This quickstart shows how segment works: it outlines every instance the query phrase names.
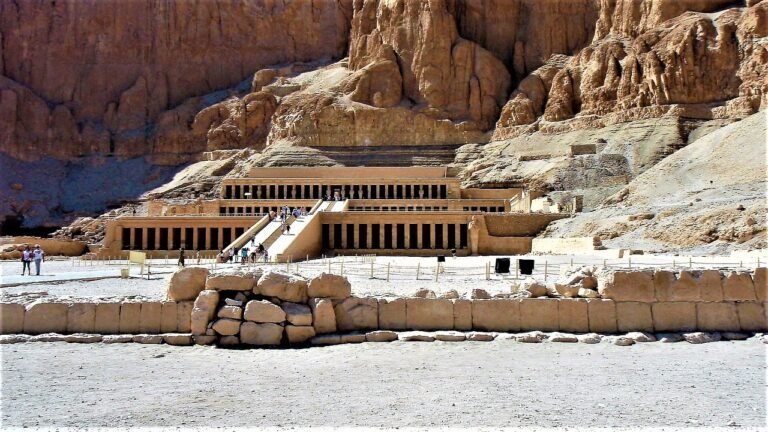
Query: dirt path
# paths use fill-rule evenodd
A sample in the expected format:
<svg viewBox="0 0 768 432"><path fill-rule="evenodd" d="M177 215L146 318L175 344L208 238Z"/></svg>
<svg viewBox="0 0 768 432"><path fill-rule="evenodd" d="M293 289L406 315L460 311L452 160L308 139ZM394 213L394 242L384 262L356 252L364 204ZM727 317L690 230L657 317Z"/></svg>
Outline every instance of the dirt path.
<svg viewBox="0 0 768 432"><path fill-rule="evenodd" d="M766 417L765 345L753 341L712 343L704 345L647 343L624 348L606 344L525 344L508 341L491 342L433 343L403 342L282 350L227 350L208 347L170 347L165 345L33 343L2 346L2 427L53 426L84 427L172 426L226 427L309 426L431 427L447 426L466 427L617 427L662 426L685 427L765 426Z"/></svg>

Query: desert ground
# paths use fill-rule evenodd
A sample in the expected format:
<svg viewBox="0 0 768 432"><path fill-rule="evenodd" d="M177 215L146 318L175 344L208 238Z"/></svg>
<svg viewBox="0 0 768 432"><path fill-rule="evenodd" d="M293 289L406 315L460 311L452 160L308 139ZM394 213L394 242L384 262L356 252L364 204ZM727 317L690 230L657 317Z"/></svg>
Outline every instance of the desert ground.
<svg viewBox="0 0 768 432"><path fill-rule="evenodd" d="M164 345L35 343L2 346L2 427L277 427L282 428L347 426L396 428L561 427L653 427L692 428L737 426L752 430L766 424L765 345L754 340L699 345L646 343L629 347L556 343L528 344L499 340L492 342L416 342L370 343L316 348L231 350L208 347L173 347Z"/></svg>

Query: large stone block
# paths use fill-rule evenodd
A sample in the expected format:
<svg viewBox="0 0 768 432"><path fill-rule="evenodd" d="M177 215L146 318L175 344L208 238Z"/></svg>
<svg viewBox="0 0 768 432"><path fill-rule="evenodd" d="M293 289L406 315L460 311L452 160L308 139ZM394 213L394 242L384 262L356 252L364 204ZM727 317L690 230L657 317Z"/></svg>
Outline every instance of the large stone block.
<svg viewBox="0 0 768 432"><path fill-rule="evenodd" d="M176 333L178 328L177 325L177 314L178 304L174 301L165 301L161 303L161 312L160 329L161 333Z"/></svg>
<svg viewBox="0 0 768 432"><path fill-rule="evenodd" d="M258 323L247 321L241 324L240 329L240 339L241 343L251 345L279 345L281 342L283 334L283 326L275 323Z"/></svg>
<svg viewBox="0 0 768 432"><path fill-rule="evenodd" d="M141 303L135 302L122 302L120 308L119 333L124 334L136 334L140 333Z"/></svg>
<svg viewBox="0 0 768 432"><path fill-rule="evenodd" d="M697 326L699 331L709 332L714 331L739 331L740 327L735 305L732 303L697 303Z"/></svg>
<svg viewBox="0 0 768 432"><path fill-rule="evenodd" d="M472 330L472 301L465 299L452 299L453 307L453 328L457 330Z"/></svg>
<svg viewBox="0 0 768 432"><path fill-rule="evenodd" d="M519 331L521 326L520 311L520 301L513 299L478 299L472 301L472 317L473 329L477 330L494 331Z"/></svg>
<svg viewBox="0 0 768 432"><path fill-rule="evenodd" d="M209 274L205 282L205 289L209 290L226 291L252 291L255 285L257 278L261 276L261 272L241 271L239 269L234 271L229 269L227 270Z"/></svg>
<svg viewBox="0 0 768 432"><path fill-rule="evenodd" d="M177 308L176 323L178 332L183 333L191 332L191 315L194 305L194 303L190 301L185 301L183 302L177 302Z"/></svg>
<svg viewBox="0 0 768 432"><path fill-rule="evenodd" d="M120 332L119 327L121 304L119 303L97 303L96 306L95 316L94 333L106 335L118 334Z"/></svg>
<svg viewBox="0 0 768 432"><path fill-rule="evenodd" d="M214 318L219 300L219 292L214 290L203 290L198 296L194 303L191 315L190 325L192 334L195 335L200 335L204 334L209 322Z"/></svg>
<svg viewBox="0 0 768 432"><path fill-rule="evenodd" d="M162 303L158 302L144 302L141 304L140 321L140 333L155 334L160 333L162 313Z"/></svg>
<svg viewBox="0 0 768 432"><path fill-rule="evenodd" d="M453 306L452 301L445 299L408 298L406 301L406 324L407 328L417 330L448 330L453 328Z"/></svg>
<svg viewBox="0 0 768 432"><path fill-rule="evenodd" d="M589 324L588 307L586 299L559 299L558 314L559 327L561 331L585 333L589 332Z"/></svg>
<svg viewBox="0 0 768 432"><path fill-rule="evenodd" d="M590 331L597 333L615 333L617 329L616 308L614 300L604 299L587 299L588 306L589 322Z"/></svg>
<svg viewBox="0 0 768 432"><path fill-rule="evenodd" d="M650 303L632 302L617 302L616 306L617 328L619 332L653 332L654 329Z"/></svg>
<svg viewBox="0 0 768 432"><path fill-rule="evenodd" d="M66 333L67 327L68 304L62 303L36 302L26 306L23 328L25 334L62 333Z"/></svg>
<svg viewBox="0 0 768 432"><path fill-rule="evenodd" d="M312 315L313 325L317 334L331 333L336 332L336 319L332 301L329 299L322 299L316 298L310 300L310 307L312 311Z"/></svg>
<svg viewBox="0 0 768 432"><path fill-rule="evenodd" d="M301 277L273 271L265 272L259 279L253 291L255 294L259 294L270 297L275 297L281 300L290 302L303 303L307 303L307 281Z"/></svg>
<svg viewBox="0 0 768 432"><path fill-rule="evenodd" d="M732 271L727 276L723 282L723 299L726 301L756 301L757 299L753 282L749 273Z"/></svg>
<svg viewBox="0 0 768 432"><path fill-rule="evenodd" d="M222 336L229 336L236 335L240 331L241 321L227 318L225 318L216 320L213 324L213 330L218 334Z"/></svg>
<svg viewBox="0 0 768 432"><path fill-rule="evenodd" d="M399 330L406 329L406 299L402 298L392 299L394 300L379 299L378 314L379 328L389 330Z"/></svg>
<svg viewBox="0 0 768 432"><path fill-rule="evenodd" d="M312 326L312 315L310 307L303 304L289 302L285 302L280 305L285 312L286 320L295 326Z"/></svg>
<svg viewBox="0 0 768 432"><path fill-rule="evenodd" d="M323 273L309 281L307 291L307 296L314 298L322 298L343 299L351 296L351 284L345 276Z"/></svg>
<svg viewBox="0 0 768 432"><path fill-rule="evenodd" d="M232 319L241 320L243 315L243 308L239 306L230 305L226 305L218 309L217 314L217 318L227 318Z"/></svg>
<svg viewBox="0 0 768 432"><path fill-rule="evenodd" d="M723 278L722 273L718 270L703 270L701 271L691 272L699 285L700 295L700 300L706 302L723 302L723 291L722 287L723 283Z"/></svg>
<svg viewBox="0 0 768 432"><path fill-rule="evenodd" d="M95 326L96 306L94 303L74 303L69 305L67 317L67 333L94 333Z"/></svg>
<svg viewBox="0 0 768 432"><path fill-rule="evenodd" d="M698 280L692 272L688 271L681 271L678 276L673 272L660 270L655 272L654 277L654 284L656 292L656 296L659 302L676 301L690 301L694 302L700 300L700 285Z"/></svg>
<svg viewBox="0 0 768 432"><path fill-rule="evenodd" d="M753 276L753 282L755 289L756 296L757 300L761 302L765 302L768 298L768 268L760 267L755 269Z"/></svg>
<svg viewBox="0 0 768 432"><path fill-rule="evenodd" d="M266 300L251 300L246 305L243 315L243 319L250 321L262 323L281 323L285 321L286 317L285 311L279 306Z"/></svg>
<svg viewBox="0 0 768 432"><path fill-rule="evenodd" d="M656 332L688 332L696 330L697 326L696 317L696 307L695 303L687 302L660 302L652 305L653 327Z"/></svg>
<svg viewBox="0 0 768 432"><path fill-rule="evenodd" d="M373 298L365 298L349 297L335 305L334 310L336 317L338 331L367 330L378 329L378 301Z"/></svg>
<svg viewBox="0 0 768 432"><path fill-rule="evenodd" d="M617 301L655 302L655 291L652 271L616 271L601 274L598 278L598 292L605 298Z"/></svg>
<svg viewBox="0 0 768 432"><path fill-rule="evenodd" d="M208 270L204 268L192 267L188 267L177 271L172 276L170 280L167 292L168 299L178 301L189 301L194 300L197 296L205 287Z"/></svg>
<svg viewBox="0 0 768 432"><path fill-rule="evenodd" d="M548 299L528 298L520 301L520 329L524 331L528 330L551 331L557 331L559 327L558 307L559 303L559 299Z"/></svg>
<svg viewBox="0 0 768 432"><path fill-rule="evenodd" d="M736 308L739 321L739 325L742 331L755 332L759 332L768 331L768 322L763 303L755 302L741 302L736 304Z"/></svg>
<svg viewBox="0 0 768 432"><path fill-rule="evenodd" d="M285 328L285 332L289 343L303 343L308 341L316 335L315 329L311 326L297 326L288 324Z"/></svg>
<svg viewBox="0 0 768 432"><path fill-rule="evenodd" d="M25 306L22 304L4 303L0 303L0 334L13 334L22 333L24 329Z"/></svg>

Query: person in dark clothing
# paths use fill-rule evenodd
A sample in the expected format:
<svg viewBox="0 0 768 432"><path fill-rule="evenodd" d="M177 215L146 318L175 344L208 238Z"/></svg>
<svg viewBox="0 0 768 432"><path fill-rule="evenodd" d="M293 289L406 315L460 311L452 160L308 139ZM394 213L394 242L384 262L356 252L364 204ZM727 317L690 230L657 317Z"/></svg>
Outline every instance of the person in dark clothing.
<svg viewBox="0 0 768 432"><path fill-rule="evenodd" d="M185 267L185 252L184 248L180 248L179 251L178 266Z"/></svg>

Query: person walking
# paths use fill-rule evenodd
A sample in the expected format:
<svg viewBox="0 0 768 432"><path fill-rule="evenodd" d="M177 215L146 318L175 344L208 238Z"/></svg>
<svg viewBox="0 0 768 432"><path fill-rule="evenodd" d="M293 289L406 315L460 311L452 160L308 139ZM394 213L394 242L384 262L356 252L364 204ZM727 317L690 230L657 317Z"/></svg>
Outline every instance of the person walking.
<svg viewBox="0 0 768 432"><path fill-rule="evenodd" d="M180 248L179 251L179 256L177 265L183 267L185 267L185 253L184 248Z"/></svg>
<svg viewBox="0 0 768 432"><path fill-rule="evenodd" d="M39 244L37 244L36 246L35 244L35 249L33 252L33 256L35 263L36 271L36 275L40 275L40 272L41 264L44 260L45 252L41 249Z"/></svg>
<svg viewBox="0 0 768 432"><path fill-rule="evenodd" d="M247 246L245 246L240 250L241 260L241 265L245 265L247 262L248 254L248 250L249 250Z"/></svg>
<svg viewBox="0 0 768 432"><path fill-rule="evenodd" d="M286 224L286 226L285 231L286 235L290 235L290 225Z"/></svg>
<svg viewBox="0 0 768 432"><path fill-rule="evenodd" d="M200 249L197 249L196 252L196 264L199 265L200 265L201 261L201 253Z"/></svg>
<svg viewBox="0 0 768 432"><path fill-rule="evenodd" d="M26 269L28 275L31 275L31 270L32 252L29 247L30 246L25 246L25 248L21 255L21 259L23 267L21 276L23 276Z"/></svg>

